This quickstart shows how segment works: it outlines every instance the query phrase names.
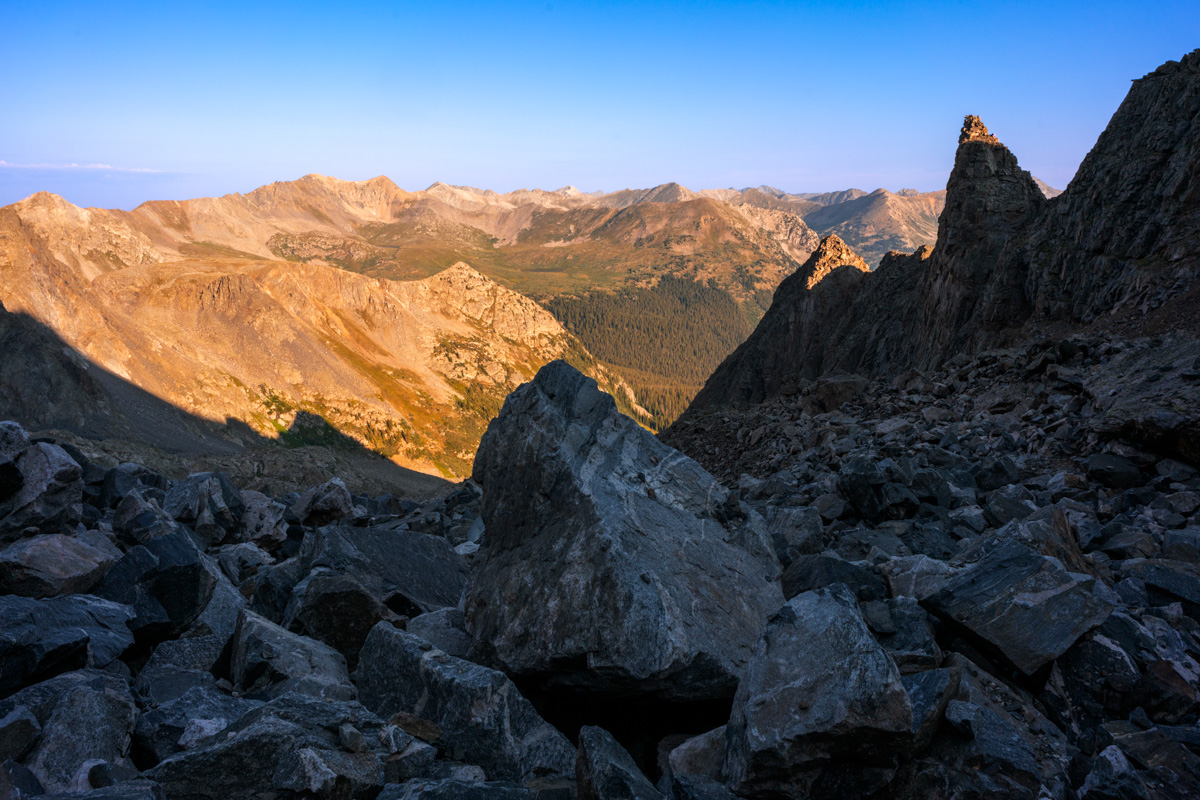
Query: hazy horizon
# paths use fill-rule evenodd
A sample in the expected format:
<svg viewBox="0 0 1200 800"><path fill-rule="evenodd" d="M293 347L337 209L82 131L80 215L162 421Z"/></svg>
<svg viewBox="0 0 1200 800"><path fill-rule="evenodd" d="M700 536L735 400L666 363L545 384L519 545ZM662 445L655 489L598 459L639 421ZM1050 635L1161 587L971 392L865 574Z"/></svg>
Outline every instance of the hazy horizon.
<svg viewBox="0 0 1200 800"><path fill-rule="evenodd" d="M456 4L431 7L357 2L338 9L271 5L247 9L226 2L188 9L139 4L116 6L76 2L5 10L10 45L0 56L8 80L0 93L10 123L0 130L0 206L45 189L81 206L131 208L147 200L219 196L316 173L357 181L385 174L406 190L441 182L506 192L526 188L616 191L676 182L694 190L769 185L791 192L945 187L963 114L977 113L1031 173L1058 189L1065 187L1128 90L1128 82L1200 45L1200 19L1191 3L969 6L958 3L859 3L800 7L772 2L593 6Z"/></svg>

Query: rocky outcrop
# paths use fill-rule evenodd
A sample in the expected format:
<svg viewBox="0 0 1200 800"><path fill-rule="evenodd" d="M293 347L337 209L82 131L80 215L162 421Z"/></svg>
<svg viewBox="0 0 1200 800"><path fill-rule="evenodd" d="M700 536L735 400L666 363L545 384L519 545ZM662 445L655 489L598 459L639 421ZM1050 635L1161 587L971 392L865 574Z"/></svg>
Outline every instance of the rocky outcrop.
<svg viewBox="0 0 1200 800"><path fill-rule="evenodd" d="M1067 190L1050 201L1008 149L974 115L965 119L932 254L928 259L885 259L879 270L857 282L848 293L800 293L785 281L755 334L720 366L691 406L698 411L738 403L755 403L787 391L795 376L810 378L841 371L891 377L911 368L931 369L951 355L1026 339L1053 325L1087 326L1094 330L1160 333L1195 320L1194 295L1200 268L1200 216L1194 167L1200 160L1200 50L1136 81Z"/></svg>
<svg viewBox="0 0 1200 800"><path fill-rule="evenodd" d="M615 408L612 398L565 362L553 362L509 398L480 445L474 478L484 489L482 515L487 533L467 590L466 613L478 656L511 674L557 686L583 687L595 692L653 694L678 700L730 696L735 689L766 615L780 603L777 563L760 517L744 514L734 497L693 461L663 445Z"/></svg>
<svg viewBox="0 0 1200 800"><path fill-rule="evenodd" d="M805 263L777 287L771 308L751 337L723 362L693 402L692 407L702 408L729 403L757 403L779 392L782 386L798 377L812 378L824 372L822 340L834 329L866 278L870 268L834 234L825 238Z"/></svg>

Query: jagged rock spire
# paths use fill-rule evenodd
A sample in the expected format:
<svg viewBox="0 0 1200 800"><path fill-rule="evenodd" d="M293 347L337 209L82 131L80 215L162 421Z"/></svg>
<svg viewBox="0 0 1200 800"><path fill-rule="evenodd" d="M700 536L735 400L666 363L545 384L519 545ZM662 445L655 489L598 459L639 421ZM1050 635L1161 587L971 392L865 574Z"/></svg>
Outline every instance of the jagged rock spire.
<svg viewBox="0 0 1200 800"><path fill-rule="evenodd" d="M992 135L979 116L966 114L958 141L960 145L967 142L977 141L995 145L1003 145L994 135Z"/></svg>

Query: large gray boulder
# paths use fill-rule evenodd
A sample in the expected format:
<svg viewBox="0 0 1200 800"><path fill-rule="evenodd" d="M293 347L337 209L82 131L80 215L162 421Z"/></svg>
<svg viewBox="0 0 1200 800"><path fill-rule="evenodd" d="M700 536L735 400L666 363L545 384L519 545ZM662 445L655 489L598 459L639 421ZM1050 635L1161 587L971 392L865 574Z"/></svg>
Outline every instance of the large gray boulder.
<svg viewBox="0 0 1200 800"><path fill-rule="evenodd" d="M240 614L231 645L231 676L236 687L249 697L257 699L270 699L291 692L332 700L353 700L356 694L354 686L350 681L344 657L328 645L288 631L244 608Z"/></svg>
<svg viewBox="0 0 1200 800"><path fill-rule="evenodd" d="M49 597L61 594L86 592L96 584L116 560L108 553L100 550L75 537L59 534L44 534L17 541L0 552L0 594L18 594L30 597Z"/></svg>
<svg viewBox="0 0 1200 800"><path fill-rule="evenodd" d="M573 777L575 752L567 738L543 719L503 673L440 652L423 640L381 621L372 630L360 654L357 679L363 705L385 719L398 712L425 720L436 725L449 757L481 766L489 779L525 782L535 779Z"/></svg>
<svg viewBox="0 0 1200 800"><path fill-rule="evenodd" d="M15 461L23 478L22 486L5 505L9 510L0 520L0 543L7 543L21 537L26 528L35 527L42 533L54 533L71 530L79 520L82 508L83 487L81 467L62 447L40 441L26 448Z"/></svg>
<svg viewBox="0 0 1200 800"><path fill-rule="evenodd" d="M913 709L895 663L873 637L858 612L855 596L843 585L836 585L800 594L783 606L767 625L735 698L727 730L728 746L724 773L736 794L748 796L803 796L826 763L835 758L886 767L913 742Z"/></svg>
<svg viewBox="0 0 1200 800"><path fill-rule="evenodd" d="M204 556L185 529L177 529L133 548L109 570L94 591L98 596L129 605L134 609L135 619L129 624L140 642L157 642L177 636L186 630L204 610L211 599L216 579L205 563Z"/></svg>
<svg viewBox="0 0 1200 800"><path fill-rule="evenodd" d="M1044 556L1015 540L1007 540L995 547L976 563L949 578L937 592L922 600L922 605L951 623L965 628L991 645L1023 673L1031 674L1064 653L1085 633L1104 622L1115 606L1110 592L1092 576L1068 572L1057 559Z"/></svg>
<svg viewBox="0 0 1200 800"><path fill-rule="evenodd" d="M351 577L394 611L411 616L449 606L457 606L467 581L466 564L446 539L437 536L382 527L359 528L329 525L305 536L300 559L307 570L322 570Z"/></svg>
<svg viewBox="0 0 1200 800"><path fill-rule="evenodd" d="M558 360L542 368L534 380L509 395L499 416L491 423L477 453L473 477L484 489L482 513L487 532L465 599L468 625L475 641L475 656L515 676L538 676L550 684L685 699L731 696L768 615L782 604L778 564L761 516L745 513L735 498L697 463L665 445L616 410L613 399L571 366Z"/></svg>
<svg viewBox="0 0 1200 800"><path fill-rule="evenodd" d="M113 662L135 641L127 623L134 617L130 607L88 595L74 595L49 599L35 599L9 595L0 597L0 697L38 680L43 680L59 673L91 666L102 668Z"/></svg>
<svg viewBox="0 0 1200 800"><path fill-rule="evenodd" d="M127 684L122 681L82 682L61 694L43 723L41 735L25 762L48 792L60 792L82 788L92 788L88 782L88 771L99 762L132 768L128 757L136 711L134 701Z"/></svg>

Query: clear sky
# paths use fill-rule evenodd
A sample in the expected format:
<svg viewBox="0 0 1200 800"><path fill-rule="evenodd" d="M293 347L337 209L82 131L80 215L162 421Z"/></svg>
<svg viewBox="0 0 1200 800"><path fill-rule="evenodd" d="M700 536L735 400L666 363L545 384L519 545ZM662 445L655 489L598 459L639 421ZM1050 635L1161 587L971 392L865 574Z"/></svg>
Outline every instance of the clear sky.
<svg viewBox="0 0 1200 800"><path fill-rule="evenodd" d="M408 190L439 181L505 190L576 185L585 190L644 187L674 180L693 189L768 184L793 192L850 188L944 188L963 114L976 112L1032 173L1062 189L1128 90L1129 81L1200 46L1200 3L1181 2L732 3L534 3L378 2L36 3L8 0L0 12L0 205L46 189L81 205L130 208L145 200L218 195L315 172L355 180L385 174Z"/></svg>

